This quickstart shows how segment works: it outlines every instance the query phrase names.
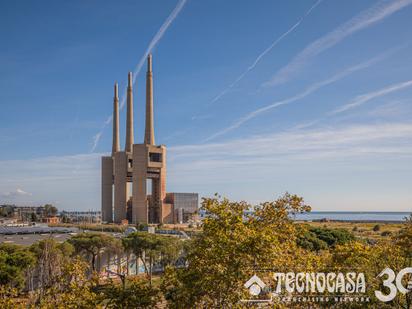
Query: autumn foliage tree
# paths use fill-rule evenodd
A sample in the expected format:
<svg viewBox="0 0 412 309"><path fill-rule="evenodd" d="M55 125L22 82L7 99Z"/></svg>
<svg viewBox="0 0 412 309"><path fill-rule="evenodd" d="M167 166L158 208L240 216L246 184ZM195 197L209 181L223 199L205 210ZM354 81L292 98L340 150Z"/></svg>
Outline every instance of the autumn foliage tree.
<svg viewBox="0 0 412 309"><path fill-rule="evenodd" d="M77 257L63 267L61 275L59 278L58 282L46 290L42 298L37 300L39 301L33 304L35 308L48 309L76 309L80 308L85 309L104 308L101 304L101 299L95 289L98 283L97 277L88 277L88 264L78 257Z"/></svg>
<svg viewBox="0 0 412 309"><path fill-rule="evenodd" d="M126 280L125 285L118 284L111 282L106 286L102 300L102 302L106 308L120 309L121 308L155 308L157 303L159 303L161 296L161 292L159 288L152 285L147 279L135 277Z"/></svg>
<svg viewBox="0 0 412 309"><path fill-rule="evenodd" d="M216 308L229 307L239 303L240 299L245 295L244 283L259 269L275 268L279 271L285 270L291 267L304 267L310 269L319 264L320 260L315 254L309 253L303 254L303 249L296 245L297 231L296 227L288 214L309 211L310 207L300 197L286 193L276 201L263 203L257 206L253 207L245 202L234 202L218 197L203 200L202 207L207 212L202 226L203 230L191 243L187 255L188 268L184 269L168 269L163 284L166 298L172 308L196 307L201 308Z"/></svg>
<svg viewBox="0 0 412 309"><path fill-rule="evenodd" d="M63 270L64 265L70 262L74 249L72 245L68 242L59 243L51 238L49 239L44 239L34 244L29 248L36 258L36 262L29 275L29 289L39 289L40 298L43 290L52 286L58 282ZM35 286L31 286L34 280L30 279L36 277Z"/></svg>

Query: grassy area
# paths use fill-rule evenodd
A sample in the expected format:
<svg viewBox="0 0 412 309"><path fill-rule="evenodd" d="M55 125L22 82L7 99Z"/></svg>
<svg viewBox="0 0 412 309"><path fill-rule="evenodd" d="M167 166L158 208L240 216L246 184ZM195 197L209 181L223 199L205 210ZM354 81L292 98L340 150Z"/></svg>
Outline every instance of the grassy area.
<svg viewBox="0 0 412 309"><path fill-rule="evenodd" d="M305 222L309 225L315 227L322 227L332 229L345 229L352 232L356 237L363 238L378 240L381 239L387 239L391 236L397 233L404 225L400 223L365 223L343 222L337 222L332 221L328 222Z"/></svg>
<svg viewBox="0 0 412 309"><path fill-rule="evenodd" d="M111 232L122 233L129 227L135 227L137 226L132 224L128 225L110 224L85 224L63 223L58 223L56 224L49 224L50 227L76 227L80 229L85 230L105 232ZM157 229L168 230L179 230L189 232L196 232L200 229L195 226L184 224L165 224L157 227Z"/></svg>
<svg viewBox="0 0 412 309"><path fill-rule="evenodd" d="M107 224L101 225L103 224L81 224L63 223L59 223L57 224L49 224L50 227L76 227L83 230L87 230L104 232L108 232L123 233L126 229L128 227L127 225Z"/></svg>
<svg viewBox="0 0 412 309"><path fill-rule="evenodd" d="M299 222L299 224L307 224L313 227L317 227L333 229L345 229L353 233L356 237L376 240L381 239L387 239L398 232L403 227L403 223L366 223L344 222L328 221L330 222ZM83 230L123 233L128 226L127 225L105 224L68 224L61 223L57 224L48 224L51 226L76 227ZM189 233L195 233L200 231L201 229L194 227L189 227L186 225L170 225L166 224L159 227L162 229L179 230L183 230Z"/></svg>

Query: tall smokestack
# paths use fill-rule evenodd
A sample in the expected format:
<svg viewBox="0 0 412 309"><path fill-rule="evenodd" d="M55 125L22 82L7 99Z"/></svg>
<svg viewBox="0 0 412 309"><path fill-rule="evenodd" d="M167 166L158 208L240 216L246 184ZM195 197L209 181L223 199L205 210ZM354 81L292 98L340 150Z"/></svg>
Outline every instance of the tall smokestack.
<svg viewBox="0 0 412 309"><path fill-rule="evenodd" d="M146 108L145 131L145 139L143 143L153 145L155 144L154 132L153 119L153 87L152 64L152 56L153 55L149 54L147 60L147 64L146 87Z"/></svg>
<svg viewBox="0 0 412 309"><path fill-rule="evenodd" d="M129 72L128 77L127 98L127 108L126 129L126 138L125 151L128 152L132 152L132 146L134 142L133 123L133 91L132 87L133 81L133 77L132 72Z"/></svg>
<svg viewBox="0 0 412 309"><path fill-rule="evenodd" d="M115 82L114 89L113 111L113 134L112 155L113 157L116 152L120 151L120 147L119 126L119 107L118 88L118 84L116 83Z"/></svg>

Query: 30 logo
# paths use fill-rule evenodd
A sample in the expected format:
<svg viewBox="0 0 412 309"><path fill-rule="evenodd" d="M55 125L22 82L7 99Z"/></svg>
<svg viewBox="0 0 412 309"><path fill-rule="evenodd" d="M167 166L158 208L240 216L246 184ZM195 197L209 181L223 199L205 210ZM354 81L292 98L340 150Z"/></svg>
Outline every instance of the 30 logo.
<svg viewBox="0 0 412 309"><path fill-rule="evenodd" d="M396 275L394 271L390 268L386 268L377 276L380 277L387 276L387 278L383 280L383 285L389 289L389 294L384 294L380 291L375 291L375 295L380 301L384 302L388 302L394 299L399 291L400 293L405 294L412 291L412 280L408 282L408 286L406 288L402 282L403 279L406 274L412 274L412 267L408 267L403 269Z"/></svg>

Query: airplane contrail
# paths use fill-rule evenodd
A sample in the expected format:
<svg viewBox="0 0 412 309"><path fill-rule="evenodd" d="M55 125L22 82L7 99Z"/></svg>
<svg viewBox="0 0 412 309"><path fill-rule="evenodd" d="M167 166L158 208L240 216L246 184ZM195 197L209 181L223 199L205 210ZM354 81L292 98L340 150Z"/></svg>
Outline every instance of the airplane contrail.
<svg viewBox="0 0 412 309"><path fill-rule="evenodd" d="M180 13L187 1L188 0L179 0L176 6L171 13L164 22L150 42L145 52L138 63L133 73L133 86L135 83L136 79L142 68L145 62L147 57L152 51L156 46L166 32L167 30ZM104 128L112 122L113 117L112 115L107 118L99 132L93 136L93 142L91 152L93 152L97 146L103 133ZM120 110L122 110L125 104L126 100L126 89L125 87L120 103Z"/></svg>
<svg viewBox="0 0 412 309"><path fill-rule="evenodd" d="M213 98L213 100L208 104L212 104L219 100L222 97L241 80L246 76L246 74L253 70L263 57L269 52L284 38L296 29L304 20L323 0L318 0L315 4L311 6L299 20L291 27L279 37L268 47L260 54L258 56L250 66L241 74L227 87L219 94Z"/></svg>
<svg viewBox="0 0 412 309"><path fill-rule="evenodd" d="M371 59L367 61L350 67L345 69L330 77L322 81L317 82L309 86L304 90L300 93L293 96L273 103L250 112L244 116L240 118L231 125L205 139L204 142L206 142L216 138L238 128L246 122L252 119L269 110L280 107L280 106L287 105L304 98L309 95L321 88L336 82L341 79L357 71L368 68L375 63L383 59L389 53L386 52Z"/></svg>
<svg viewBox="0 0 412 309"><path fill-rule="evenodd" d="M393 1L383 0L357 15L337 28L316 40L307 46L290 61L287 65L282 68L268 81L262 84L261 87L275 86L286 82L298 74L298 73L311 59L335 45L349 36L359 31L367 28L377 23L390 16L396 12L412 4L412 0L399 0Z"/></svg>
<svg viewBox="0 0 412 309"><path fill-rule="evenodd" d="M188 0L179 0L179 1L174 9L159 29L158 31L149 44L149 45L136 67L133 73L133 86L135 83L136 79L146 60L148 56L156 46L167 30L179 14L183 8L187 1ZM124 107L126 100L126 89L125 89L120 105L120 110Z"/></svg>
<svg viewBox="0 0 412 309"><path fill-rule="evenodd" d="M381 89L371 92L360 95L354 98L353 100L337 109L330 113L330 115L341 113L366 103L371 100L388 94L394 92L407 88L412 86L412 80L408 80L408 81L403 82L385 87L385 88Z"/></svg>

